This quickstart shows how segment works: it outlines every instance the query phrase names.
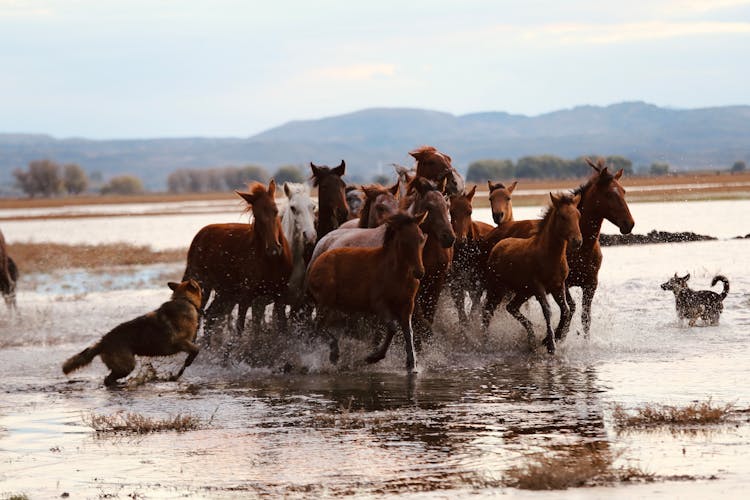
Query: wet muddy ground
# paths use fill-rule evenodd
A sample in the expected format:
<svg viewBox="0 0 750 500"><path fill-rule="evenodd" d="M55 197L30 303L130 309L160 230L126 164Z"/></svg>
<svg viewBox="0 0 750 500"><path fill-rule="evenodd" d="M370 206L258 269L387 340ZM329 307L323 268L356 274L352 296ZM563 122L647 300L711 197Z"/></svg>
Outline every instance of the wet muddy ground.
<svg viewBox="0 0 750 500"><path fill-rule="evenodd" d="M419 356L419 375L405 376L402 343L395 341L385 361L372 367L360 362L369 347L367 340L343 340L341 366L330 366L325 348L294 332L281 343L270 330L242 342L254 353L249 362L203 352L178 383L163 380L182 360L155 360L156 380L143 365L124 389L106 390L101 382L106 372L100 360L67 378L60 372L61 362L118 323L155 308L170 295L163 281L181 277L182 264L71 271L25 276L20 285L18 316L0 315L0 497L25 493L29 498L74 497L187 497L396 495L460 497L484 494L540 495L508 486L509 472L535 453L552 454L586 443L611 451L617 467L634 467L653 478L544 493L563 497L741 497L750 485L750 427L746 410L750 405L750 264L747 260L750 241L722 239L706 242L606 248L590 339L576 335L579 319L554 358L539 350L530 353L521 326L503 312L497 312L487 336L479 330L477 318L461 326L449 301L443 300L434 339ZM729 423L696 428L616 429L611 416L615 403L631 409L647 403L685 404L710 398L717 404L735 403ZM693 288L705 289L716 272L728 275L732 286L719 327L687 327L677 324L672 295L657 286L675 272L691 272ZM86 422L91 415L133 412L157 418L190 414L202 419L200 430L142 435L96 433ZM749 231L736 221L731 228L714 227L716 236ZM536 303L527 307L541 338L542 317ZM681 230L682 221L673 222L657 229Z"/></svg>

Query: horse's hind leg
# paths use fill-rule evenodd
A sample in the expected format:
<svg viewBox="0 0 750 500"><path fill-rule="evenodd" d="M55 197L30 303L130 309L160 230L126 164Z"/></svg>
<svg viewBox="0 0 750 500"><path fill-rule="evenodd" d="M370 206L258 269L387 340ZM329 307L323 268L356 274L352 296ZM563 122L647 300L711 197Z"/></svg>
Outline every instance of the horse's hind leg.
<svg viewBox="0 0 750 500"><path fill-rule="evenodd" d="M583 287L582 302L582 309L581 318L585 338L588 340L591 322L591 309L594 295L598 284L594 283L594 284Z"/></svg>
<svg viewBox="0 0 750 500"><path fill-rule="evenodd" d="M535 336L532 323L520 312L521 305L527 301L530 295L526 294L516 294L506 307L507 311L524 326L527 332L529 345L533 351L536 347L535 340Z"/></svg>
<svg viewBox="0 0 750 500"><path fill-rule="evenodd" d="M546 346L549 353L554 355L555 349L555 337L553 334L551 327L551 315L548 301L546 296L546 292L543 290L534 294L541 307L545 320L547 333L545 338L542 343Z"/></svg>
<svg viewBox="0 0 750 500"><path fill-rule="evenodd" d="M459 322L463 324L467 321L467 315L465 309L465 294L462 281L458 276L449 281L449 288L451 296L455 304L458 314Z"/></svg>
<svg viewBox="0 0 750 500"><path fill-rule="evenodd" d="M124 378L134 370L136 362L133 353L128 350L121 350L116 352L103 352L100 357L106 366L110 369L110 373L104 378L104 384L108 387L116 386L118 383L118 379Z"/></svg>
<svg viewBox="0 0 750 500"><path fill-rule="evenodd" d="M488 289L482 314L482 326L485 332L487 332L493 315L498 305L503 298L504 292L495 290Z"/></svg>
<svg viewBox="0 0 750 500"><path fill-rule="evenodd" d="M568 307L568 303L566 297L569 293L566 285L564 285L562 289L552 292L553 297L560 309L560 319L557 327L555 331L555 340L561 340L565 338L569 329L572 314Z"/></svg>
<svg viewBox="0 0 750 500"><path fill-rule="evenodd" d="M375 351L369 354L364 360L368 363L375 363L380 361L385 358L389 347L397 330L397 322L394 320L387 322L387 333L385 338Z"/></svg>
<svg viewBox="0 0 750 500"><path fill-rule="evenodd" d="M338 362L340 354L339 350L338 339L330 330L327 323L327 312L323 311L323 307L318 307L316 322L316 330L329 339L329 346L330 350L329 355L329 360L331 364L335 364Z"/></svg>

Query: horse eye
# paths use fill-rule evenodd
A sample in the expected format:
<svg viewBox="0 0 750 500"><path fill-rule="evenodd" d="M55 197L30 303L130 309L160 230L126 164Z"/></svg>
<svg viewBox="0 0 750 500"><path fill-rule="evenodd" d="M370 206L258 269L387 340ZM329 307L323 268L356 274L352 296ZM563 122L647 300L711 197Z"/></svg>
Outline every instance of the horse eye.
<svg viewBox="0 0 750 500"><path fill-rule="evenodd" d="M291 208L292 212L296 214L297 212L297 208L293 206Z"/></svg>

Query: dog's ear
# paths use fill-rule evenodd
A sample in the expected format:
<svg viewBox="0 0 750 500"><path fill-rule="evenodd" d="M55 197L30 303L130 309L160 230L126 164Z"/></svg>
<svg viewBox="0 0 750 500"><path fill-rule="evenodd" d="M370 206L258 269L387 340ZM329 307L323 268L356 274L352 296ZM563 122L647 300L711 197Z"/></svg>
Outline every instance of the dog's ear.
<svg viewBox="0 0 750 500"><path fill-rule="evenodd" d="M168 282L167 284L169 288L173 291L175 291L180 284L175 282Z"/></svg>

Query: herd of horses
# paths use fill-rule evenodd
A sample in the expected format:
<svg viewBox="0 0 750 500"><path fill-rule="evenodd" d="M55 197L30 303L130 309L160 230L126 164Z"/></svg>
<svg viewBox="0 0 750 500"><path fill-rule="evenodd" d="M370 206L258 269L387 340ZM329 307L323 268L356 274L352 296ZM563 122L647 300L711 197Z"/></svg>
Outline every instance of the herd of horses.
<svg viewBox="0 0 750 500"><path fill-rule="evenodd" d="M239 192L252 215L250 224L211 224L198 231L189 248L183 281L193 279L201 285L204 345L212 346L215 333L228 330L242 335L249 310L256 333L266 319L266 306L273 304L273 323L279 334L285 333L289 321L312 322L312 332L329 343L331 363L339 358L337 326L353 317L374 319L386 327L386 335L364 360L371 364L384 358L395 334L401 330L405 343L407 371L416 371L416 350L431 336L440 293L447 287L463 323L467 320L467 298L472 312L481 311L482 324L486 331L497 306L508 296L507 311L524 326L532 349L537 344L532 324L519 308L533 296L541 306L547 326L543 345L553 354L556 342L565 339L575 307L569 288L582 287L582 328L587 337L590 329L592 300L596 291L602 258L598 238L603 220L610 220L625 235L635 226L619 182L623 171L611 172L602 159L588 162L593 170L591 178L568 194L550 194L550 204L541 219L516 221L513 217L512 194L518 183L507 185L488 181L489 199L495 226L472 220L472 203L477 186L467 190L449 156L427 145L409 153L416 161L415 168L396 167L399 178L394 186L346 186L344 161L336 167L311 165L313 186L318 189L316 205L306 184L285 183L283 187L287 200L280 215L276 204L276 182L249 184L247 192ZM547 294L551 294L560 309L559 323L553 332ZM238 307L235 325L230 327L234 307Z"/></svg>

